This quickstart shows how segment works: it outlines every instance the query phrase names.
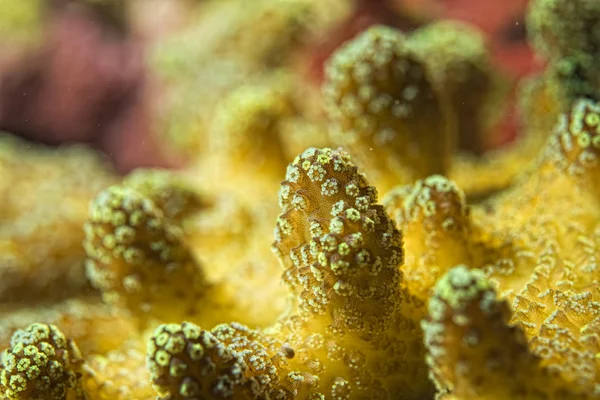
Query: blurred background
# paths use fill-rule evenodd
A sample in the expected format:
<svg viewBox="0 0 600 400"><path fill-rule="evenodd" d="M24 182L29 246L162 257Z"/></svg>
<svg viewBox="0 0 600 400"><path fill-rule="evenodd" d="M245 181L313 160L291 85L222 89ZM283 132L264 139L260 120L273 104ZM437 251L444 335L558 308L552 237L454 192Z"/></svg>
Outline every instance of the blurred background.
<svg viewBox="0 0 600 400"><path fill-rule="evenodd" d="M324 60L342 43L373 24L385 24L409 31L437 19L459 19L476 25L487 35L489 48L506 87L507 104L485 141L470 150L478 153L514 140L517 125L510 101L516 80L539 70L526 41L524 18L527 0L306 0L311 20L284 21L285 27L279 26L278 8L286 1L211 0L0 0L0 130L35 143L58 146L68 143L83 143L96 149L121 174L140 166L180 168L202 151L203 142L189 137L200 134L202 122L212 111L213 100L238 83L254 79L263 71L284 67L293 74L297 85L317 94L321 82Z"/></svg>

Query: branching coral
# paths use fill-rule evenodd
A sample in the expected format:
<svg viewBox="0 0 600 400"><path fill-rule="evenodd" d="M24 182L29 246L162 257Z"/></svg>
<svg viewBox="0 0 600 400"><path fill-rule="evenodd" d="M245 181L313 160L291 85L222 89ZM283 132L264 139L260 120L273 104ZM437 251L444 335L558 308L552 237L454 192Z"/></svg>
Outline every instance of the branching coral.
<svg viewBox="0 0 600 400"><path fill-rule="evenodd" d="M393 186L447 171L454 142L455 130L454 119L448 104L439 92L422 58L407 44L407 39L401 32L385 27L373 27L352 40L334 53L326 67L326 82L323 88L324 99L332 126L333 141L346 147L356 157L359 164L368 171L378 188L384 192Z"/></svg>
<svg viewBox="0 0 600 400"><path fill-rule="evenodd" d="M509 187L520 177L523 171L538 155L545 145L552 132L554 126L563 106L560 96L553 86L547 73L522 79L517 89L518 114L521 132L514 142L502 148L487 152L484 157L478 157L471 154L460 154L455 158L449 175L465 192L474 198L486 197Z"/></svg>
<svg viewBox="0 0 600 400"><path fill-rule="evenodd" d="M529 352L524 335L520 329L508 325L509 313L508 304L497 300L495 292L487 281L483 272L478 270L469 270L463 265L450 270L436 285L434 294L429 304L429 317L423 324L431 374L439 389L446 390L461 399L511 399L516 398L579 399L588 398L585 388L572 388L553 371L543 366L543 361Z"/></svg>
<svg viewBox="0 0 600 400"><path fill-rule="evenodd" d="M262 187L257 188L259 193L270 193L278 182L285 168L286 162L280 137L283 121L293 114L293 105L285 87L285 81L273 87L254 85L243 86L233 91L218 104L210 130L209 143L210 152L214 157L214 168L220 173L215 175L219 176L221 183L245 188L244 182L251 182L255 187L260 183L255 177L265 177ZM227 169L222 167L228 165Z"/></svg>
<svg viewBox="0 0 600 400"><path fill-rule="evenodd" d="M429 291L440 277L450 268L459 263L469 262L471 257L470 251L471 223L464 193L451 181L441 176L435 175L418 181L413 185L399 187L389 192L383 202L387 211L405 234L406 263L403 269L410 292L424 300L429 297Z"/></svg>
<svg viewBox="0 0 600 400"><path fill-rule="evenodd" d="M171 302L178 302L181 315L193 314L198 301L206 290L206 281L202 271L198 266L183 241L181 230L167 219L161 209L149 199L131 188L115 185L101 192L91 205L89 222L85 225L86 237L84 246L88 255L86 268L88 276L93 285L102 291L105 299L110 302L123 303L128 308L167 319L174 318Z"/></svg>
<svg viewBox="0 0 600 400"><path fill-rule="evenodd" d="M219 3L213 2L200 6L193 14L194 24L167 40L163 40L155 45L155 65L159 74L168 84L166 115L161 115L169 142L182 153L192 155L206 152L208 135L212 123L214 107L224 95L238 86L261 83L268 79L290 60L290 56L309 35L311 24L316 21L312 17L317 11L319 2L300 0L260 0L250 4L240 0Z"/></svg>
<svg viewBox="0 0 600 400"><path fill-rule="evenodd" d="M427 25L414 32L409 38L409 44L425 61L437 88L441 89L449 101L453 112L457 119L458 143L459 147L473 152L481 152L486 144L486 132L490 125L491 108L497 115L498 102L494 100L497 96L496 79L493 71L483 33L478 31L475 27L456 21L442 21Z"/></svg>
<svg viewBox="0 0 600 400"><path fill-rule="evenodd" d="M17 330L13 335L10 343L11 347L3 352L0 361L0 394L9 400L31 399L50 400L66 400L68 392L78 393L78 398L83 399L83 393L80 386L80 370L82 362L81 356L75 344L66 338L56 326L36 323L23 330Z"/></svg>
<svg viewBox="0 0 600 400"><path fill-rule="evenodd" d="M281 348L277 348L277 341L268 339L263 335L238 324L220 325L214 328L211 332L202 330L193 324L184 322L180 325L162 325L157 328L149 342L147 361L153 383L159 394L159 398L176 400L193 398L222 399L226 398L249 399L266 398L289 399L293 398L293 391L286 389L294 386L293 376L283 376L287 382L280 382L281 371L276 368L285 362L286 357Z"/></svg>
<svg viewBox="0 0 600 400"><path fill-rule="evenodd" d="M560 169L576 182L579 187L583 190L591 192L596 199L600 199L600 190L598 186L598 181L600 174L600 104L587 100L579 100L574 104L569 113L560 116L556 128L556 132L552 137L545 154L548 159L547 162L553 162L556 168Z"/></svg>
<svg viewBox="0 0 600 400"><path fill-rule="evenodd" d="M52 296L31 297L40 308L8 305L1 308L0 342L9 347L0 364L0 390L32 390L37 382L21 370L33 364L18 343L6 343L10 332L35 321L54 324L80 345L83 354L45 338L33 346L40 352L50 344L66 354L58 381L84 389L89 400L249 399L317 400L412 399L594 399L600 392L599 196L600 107L589 89L597 83L586 57L595 53L587 19L580 25L547 26L559 9L571 17L594 8L583 1L537 0L531 12L532 33L549 59L549 70L524 84L519 109L527 135L512 148L467 160L454 156L454 135L485 137L496 77L479 34L455 23L439 22L407 36L390 28L372 27L339 49L328 63L324 91L296 91L297 74L277 69L296 47L298 22L304 30L303 10L316 8L312 1L259 3L255 10L234 8L239 2L207 2L200 32L215 34L180 66L175 59L174 93L185 86L193 96L180 98L199 124L196 130L185 118L175 121L202 150L195 165L180 173L139 169L119 182L94 170L89 175L102 177L91 190L82 158L55 160L34 168L24 163L32 179L0 180L4 204L0 256L4 260L49 242L46 254L64 254L51 238L64 233L71 246L87 214L83 204L97 192L86 217L84 246L88 257L87 276L96 289L71 302L51 304ZM15 233L28 208L39 203L34 196L21 196L30 181L37 197L46 194L43 175L46 165L78 171L76 180L66 180L59 200L76 205L73 218L54 222L38 234L40 238L14 250L22 237ZM0 171L9 177L19 163L11 148L0 152ZM562 79L559 68L565 61L581 63L581 71ZM303 147L314 140L341 145L348 149ZM217 16L234 16L231 29L224 28ZM10 290L38 286L31 277ZM30 262L35 272L58 264ZM573 49L565 47L565 34L578 38ZM279 186L279 211L273 195L286 167L285 179ZM268 251L275 220L274 258ZM63 398L67 386L55 386L60 393L45 395ZM263 27L252 27L264 16L272 16ZM290 162L291 151L300 145L301 153ZM227 62L238 72L219 71ZM375 187L386 194L380 206ZM59 280L39 279L50 287ZM14 337L31 335L31 327ZM43 206L62 205L57 199Z"/></svg>
<svg viewBox="0 0 600 400"><path fill-rule="evenodd" d="M201 209L204 205L203 200L200 195L184 178L168 171L155 169L137 169L129 174L123 181L123 184L133 189L143 195L147 197L159 207L167 218L179 223Z"/></svg>
<svg viewBox="0 0 600 400"><path fill-rule="evenodd" d="M373 205L376 200L376 190L368 185L363 175L359 174L346 153L340 151L309 149L297 158L289 167L280 192L280 201L283 211L277 222L274 247L277 254L284 260L286 281L293 290L300 293L300 310L303 315L331 315L334 307L338 310L338 316L331 322L334 327L344 330L365 330L370 333L386 327L386 321L378 316L382 308L388 309L391 316L398 298L400 276L397 267L403 262L401 235L394 228L381 207Z"/></svg>
<svg viewBox="0 0 600 400"><path fill-rule="evenodd" d="M367 393L374 398L385 398L393 393L409 398L418 398L428 392L428 385L417 386L410 384L408 380L417 379L424 373L418 350L405 352L419 340L420 333L411 327L411 320L401 314L405 295L401 286L402 275L398 267L403 263L402 236L380 205L376 205L376 191L357 170L344 151L326 149L309 149L295 159L289 167L280 191L280 201L283 211L276 224L274 250L285 267L284 280L298 296L298 314L283 321L278 329L298 356L291 364L308 368L311 373L319 376L318 393L325 394L344 389L340 398L359 398ZM397 365L395 358L400 358L407 368ZM359 364L370 365L370 368L357 368Z"/></svg>

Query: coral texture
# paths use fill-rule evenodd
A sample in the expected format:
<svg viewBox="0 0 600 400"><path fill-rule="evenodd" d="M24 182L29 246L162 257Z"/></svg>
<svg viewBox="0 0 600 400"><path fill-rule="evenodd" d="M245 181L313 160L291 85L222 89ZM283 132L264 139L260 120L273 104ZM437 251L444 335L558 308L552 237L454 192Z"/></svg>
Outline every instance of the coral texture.
<svg viewBox="0 0 600 400"><path fill-rule="evenodd" d="M510 146L479 155L505 106L506 82L489 55L488 43L474 26L442 20L408 33L384 26L372 26L337 49L328 60L322 87L315 87L302 75L303 45L352 15L352 6L344 0L256 1L233 0L186 3L187 20L168 40L150 44L157 57L152 67L164 87L156 118L166 143L192 161L180 171L140 168L121 178L106 168L92 151L76 148L50 150L2 136L0 142L0 342L0 398L54 400L254 400L353 400L600 399L600 104L597 95L596 5L592 1L535 0L527 20L532 40L549 65L543 73L520 81L518 113L522 135Z"/></svg>

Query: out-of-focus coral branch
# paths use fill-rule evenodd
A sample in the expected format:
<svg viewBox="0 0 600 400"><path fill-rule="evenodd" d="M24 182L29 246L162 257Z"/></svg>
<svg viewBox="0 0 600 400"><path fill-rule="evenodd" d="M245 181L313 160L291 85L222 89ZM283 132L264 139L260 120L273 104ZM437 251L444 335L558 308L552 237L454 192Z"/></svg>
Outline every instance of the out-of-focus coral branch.
<svg viewBox="0 0 600 400"><path fill-rule="evenodd" d="M376 185L384 193L395 185L405 183L437 173L445 173L448 169L456 133L455 120L447 102L441 95L419 55L408 45L406 37L400 32L387 27L373 27L339 49L328 62L323 90L324 99L332 126L333 141L343 145L357 158L359 165L369 170Z"/></svg>

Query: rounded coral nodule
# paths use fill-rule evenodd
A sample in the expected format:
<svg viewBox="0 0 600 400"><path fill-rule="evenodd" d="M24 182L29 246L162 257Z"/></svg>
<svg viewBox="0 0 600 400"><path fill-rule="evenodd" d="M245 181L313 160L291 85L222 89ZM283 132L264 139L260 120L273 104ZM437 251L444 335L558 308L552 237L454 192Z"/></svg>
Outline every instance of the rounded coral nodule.
<svg viewBox="0 0 600 400"><path fill-rule="evenodd" d="M510 310L507 303L497 299L496 293L481 270L473 269L461 265L452 269L437 282L429 306L429 317L421 323L425 336L425 345L428 351L427 360L430 367L430 375L442 393L447 392L461 399L483 399L496 400L520 398L525 399L543 398L552 399L588 399L586 388L571 390L558 371L545 368L542 360L529 350L525 336L519 328L508 325Z"/></svg>
<svg viewBox="0 0 600 400"><path fill-rule="evenodd" d="M177 301L182 316L193 312L197 302L204 292L207 284L203 274L183 240L181 229L166 218L162 210L152 201L131 188L115 185L101 192L91 204L88 222L84 225L86 236L84 245L88 258L86 264L87 275L93 285L102 291L105 300L124 305L131 310L170 320L176 317L169 303Z"/></svg>
<svg viewBox="0 0 600 400"><path fill-rule="evenodd" d="M185 322L180 325L172 324L159 326L148 343L147 356L147 364L153 384L161 399L177 400L192 399L269 399L293 399L294 382L286 377L286 357L282 349L282 344L258 331L236 323L218 325L211 331L206 331L191 323Z"/></svg>
<svg viewBox="0 0 600 400"><path fill-rule="evenodd" d="M434 283L453 266L470 261L469 238L471 229L470 212L465 195L453 181L439 175L434 175L410 185L402 186L391 190L384 199L383 203L386 210L404 234L404 244L406 259L403 267L404 281L410 292L425 302Z"/></svg>
<svg viewBox="0 0 600 400"><path fill-rule="evenodd" d="M411 49L402 33L391 28L377 26L369 29L338 49L327 62L323 95L327 113L332 124L331 133L335 142L347 148L361 167L367 170L377 187L384 192L394 186L438 173L445 173L449 166L455 131L452 115L447 104L437 91L426 67L417 53Z"/></svg>
<svg viewBox="0 0 600 400"><path fill-rule="evenodd" d="M496 105L494 101L497 96L496 82L484 33L473 26L457 21L442 21L428 24L412 33L408 39L408 45L421 56L431 73L432 80L447 99L457 119L458 147L478 154L483 151L489 139L486 134L490 123L489 108ZM497 114L497 106L493 110Z"/></svg>
<svg viewBox="0 0 600 400"><path fill-rule="evenodd" d="M0 395L8 400L67 400L67 395L71 392L80 394L79 369L83 361L79 351L74 343L66 338L56 326L39 323L35 323L22 330L17 330L12 336L9 349L5 350L0 357Z"/></svg>
<svg viewBox="0 0 600 400"><path fill-rule="evenodd" d="M127 175L123 181L123 185L133 189L153 201L155 205L159 207L167 218L180 222L184 219L200 209L203 205L201 196L183 179L171 171L155 169L139 168Z"/></svg>
<svg viewBox="0 0 600 400"><path fill-rule="evenodd" d="M285 165L283 150L280 138L281 122L293 114L293 106L284 89L280 90L276 87L271 87L255 85L246 85L238 88L230 93L216 107L214 120L210 133L210 149L221 156L228 159L231 164L228 168L232 168L242 172L256 172L264 174L271 172L278 175Z"/></svg>
<svg viewBox="0 0 600 400"><path fill-rule="evenodd" d="M184 322L180 325L176 324L160 325L155 331L148 343L147 352L147 364L153 384L158 393L160 399L178 400L189 399L220 399L231 398L245 382L244 374L245 364L242 358L222 343L209 332L202 330L194 324Z"/></svg>
<svg viewBox="0 0 600 400"><path fill-rule="evenodd" d="M274 248L286 268L284 279L299 295L299 304L302 315L332 315L332 325L340 329L376 331L385 327L399 303L401 274L399 268L403 261L402 236L380 205L375 205L377 191L368 184L344 151L312 148L299 155L290 166L280 190L280 202L283 212L278 219L275 234Z"/></svg>

